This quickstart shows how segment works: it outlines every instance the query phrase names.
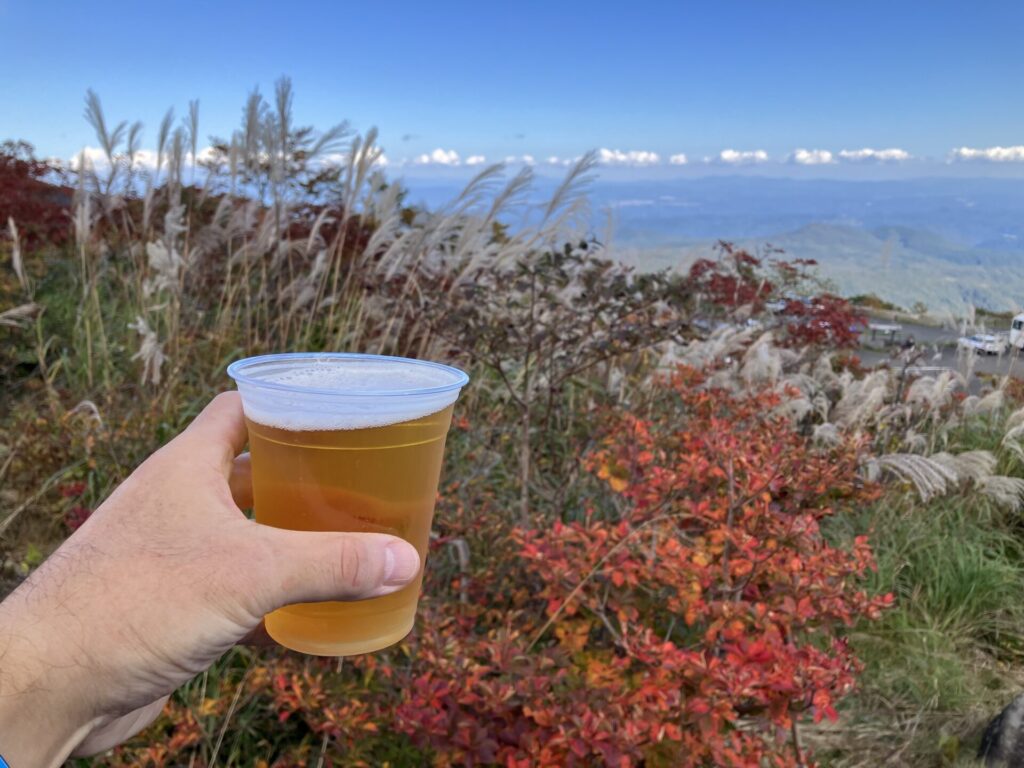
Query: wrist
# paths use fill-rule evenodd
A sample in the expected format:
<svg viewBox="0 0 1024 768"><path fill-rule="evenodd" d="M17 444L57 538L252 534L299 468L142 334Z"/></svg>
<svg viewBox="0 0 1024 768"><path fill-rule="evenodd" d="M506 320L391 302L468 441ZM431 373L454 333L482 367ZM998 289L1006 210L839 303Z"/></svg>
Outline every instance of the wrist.
<svg viewBox="0 0 1024 768"><path fill-rule="evenodd" d="M45 631L42 622L25 621L26 617L11 603L18 598L14 594L0 606L0 753L12 768L60 767L75 748L91 731L95 723L81 708L83 700L71 676L76 667L62 662L54 647L61 637Z"/></svg>
<svg viewBox="0 0 1024 768"><path fill-rule="evenodd" d="M68 758L77 745L86 737L93 727L92 723L79 723L65 719L53 702L33 695L21 694L10 696L4 694L0 703L0 753L11 768L59 768Z"/></svg>

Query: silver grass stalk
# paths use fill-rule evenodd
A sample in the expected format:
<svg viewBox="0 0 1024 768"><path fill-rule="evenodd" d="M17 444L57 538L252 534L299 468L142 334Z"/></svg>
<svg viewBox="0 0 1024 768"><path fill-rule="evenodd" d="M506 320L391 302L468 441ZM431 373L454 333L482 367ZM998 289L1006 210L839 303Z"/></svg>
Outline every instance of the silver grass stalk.
<svg viewBox="0 0 1024 768"><path fill-rule="evenodd" d="M783 361L780 349L774 346L772 332L768 331L755 341L748 349L743 357L743 364L740 374L748 385L759 384L775 384L782 375Z"/></svg>
<svg viewBox="0 0 1024 768"><path fill-rule="evenodd" d="M1024 421L1012 427L1005 432L1000 443L1000 448L1024 466Z"/></svg>
<svg viewBox="0 0 1024 768"><path fill-rule="evenodd" d="M1011 430L1019 426L1024 425L1024 407L1023 407L1013 412L1008 416L1004 426L1005 430Z"/></svg>
<svg viewBox="0 0 1024 768"><path fill-rule="evenodd" d="M838 429L835 424L829 423L823 423L815 426L812 433L812 440L819 445L828 446L833 446L838 445L841 441L841 437Z"/></svg>
<svg viewBox="0 0 1024 768"><path fill-rule="evenodd" d="M906 482L911 483L924 503L936 497L944 495L959 484L959 479L956 473L941 462L915 454L887 454L867 461L868 477L875 479L887 472Z"/></svg>
<svg viewBox="0 0 1024 768"><path fill-rule="evenodd" d="M952 403L954 394L959 390L967 390L966 378L956 371L943 371L937 376L923 376L912 383L907 392L906 401L911 404L922 406L930 413L948 406Z"/></svg>
<svg viewBox="0 0 1024 768"><path fill-rule="evenodd" d="M29 302L0 312L0 326L19 328L25 327L29 321L38 315L42 308L40 305L34 302Z"/></svg>
<svg viewBox="0 0 1024 768"><path fill-rule="evenodd" d="M923 453L927 451L929 444L927 435L917 432L913 427L909 427L904 434L902 440L903 445L906 449L906 452L917 453Z"/></svg>
<svg viewBox="0 0 1024 768"><path fill-rule="evenodd" d="M134 172L136 161L136 156L140 148L142 132L142 122L136 121L129 128L125 146L126 181L124 187L125 196L133 194L133 184Z"/></svg>
<svg viewBox="0 0 1024 768"><path fill-rule="evenodd" d="M119 122L112 130L108 128L103 112L99 97L95 92L89 89L86 96L85 118L93 128L97 138L109 164L109 172L102 191L105 195L110 193L117 175L119 165L117 155L117 149L123 140L127 127L126 121Z"/></svg>
<svg viewBox="0 0 1024 768"><path fill-rule="evenodd" d="M950 471L956 478L958 483L972 482L978 483L994 474L997 459L991 452L983 450L973 450L956 454L945 452L939 452L927 457L930 461L940 464Z"/></svg>
<svg viewBox="0 0 1024 768"><path fill-rule="evenodd" d="M187 132L190 149L192 180L194 182L197 161L198 145L199 100L189 100L189 112L187 124Z"/></svg>
<svg viewBox="0 0 1024 768"><path fill-rule="evenodd" d="M30 294L30 288L28 278L24 270L20 245L20 239L18 230L13 218L9 216L7 221L8 231L11 242L11 254L12 266L20 286L26 294Z"/></svg>
<svg viewBox="0 0 1024 768"><path fill-rule="evenodd" d="M969 398L963 403L963 412L967 416L986 414L990 414L998 410L1003 406L1005 399L1004 393L1002 389L996 389L982 397L978 398L977 397Z"/></svg>
<svg viewBox="0 0 1024 768"><path fill-rule="evenodd" d="M834 419L840 426L851 427L862 426L876 421L889 395L891 384L891 374L887 371L874 371L861 380L850 379L844 382L839 400L833 409Z"/></svg>
<svg viewBox="0 0 1024 768"><path fill-rule="evenodd" d="M981 492L1000 506L1014 512L1018 512L1024 509L1024 478L996 475L984 479L978 484Z"/></svg>
<svg viewBox="0 0 1024 768"><path fill-rule="evenodd" d="M141 360L143 364L141 379L143 385L148 383L155 386L160 384L162 376L162 367L166 359L163 350L163 344L158 340L156 332L150 328L149 324L143 316L139 315L128 327L136 331L140 338L140 346L138 351L132 356L131 360Z"/></svg>

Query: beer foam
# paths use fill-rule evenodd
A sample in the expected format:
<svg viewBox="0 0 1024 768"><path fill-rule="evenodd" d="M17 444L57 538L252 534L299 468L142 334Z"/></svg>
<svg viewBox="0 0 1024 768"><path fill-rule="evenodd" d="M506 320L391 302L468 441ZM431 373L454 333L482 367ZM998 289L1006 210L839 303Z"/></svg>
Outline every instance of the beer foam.
<svg viewBox="0 0 1024 768"><path fill-rule="evenodd" d="M307 389L329 390L333 392L389 392L440 387L453 382L450 375L427 366L386 364L373 362L336 364L315 362L306 366L269 373L263 381L291 387Z"/></svg>
<svg viewBox="0 0 1024 768"><path fill-rule="evenodd" d="M267 426L295 431L355 429L384 426L427 416L451 405L468 379L464 373L449 366L400 358L337 354L256 356L230 365L227 372L236 380L247 418Z"/></svg>

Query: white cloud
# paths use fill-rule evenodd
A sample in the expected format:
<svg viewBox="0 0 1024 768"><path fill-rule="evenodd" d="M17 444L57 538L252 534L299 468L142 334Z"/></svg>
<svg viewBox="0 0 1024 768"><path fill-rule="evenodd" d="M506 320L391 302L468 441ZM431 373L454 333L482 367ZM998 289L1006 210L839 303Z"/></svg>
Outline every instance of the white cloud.
<svg viewBox="0 0 1024 768"><path fill-rule="evenodd" d="M317 160L321 165L342 166L346 165L349 160L349 153L334 152L325 154L318 157ZM374 161L374 165L382 167L386 167L390 165L390 161L384 153L380 152ZM202 151L199 156L202 157Z"/></svg>
<svg viewBox="0 0 1024 768"><path fill-rule="evenodd" d="M1005 147L999 146L984 148L958 147L953 150L951 154L953 160L968 161L1008 162L1024 162L1024 144Z"/></svg>
<svg viewBox="0 0 1024 768"><path fill-rule="evenodd" d="M460 158L458 153L454 150L445 150L438 147L429 154L423 154L417 157L414 162L421 165L426 164L436 164L441 165L456 166L460 164Z"/></svg>
<svg viewBox="0 0 1024 768"><path fill-rule="evenodd" d="M535 165L535 158L531 155L525 154L520 156L511 155L505 157L504 162L506 164L510 164Z"/></svg>
<svg viewBox="0 0 1024 768"><path fill-rule="evenodd" d="M472 155L466 159L465 163L469 166L474 166L484 164L486 161L486 157L482 155Z"/></svg>
<svg viewBox="0 0 1024 768"><path fill-rule="evenodd" d="M720 152L716 160L721 163L731 165L744 165L761 163L768 161L768 154L763 150L741 151L733 149L725 149Z"/></svg>
<svg viewBox="0 0 1024 768"><path fill-rule="evenodd" d="M830 164L835 162L833 153L827 150L798 148L794 151L790 157L791 162L802 165L813 165Z"/></svg>
<svg viewBox="0 0 1024 768"><path fill-rule="evenodd" d="M106 155L102 149L98 147L85 146L69 160L69 167L75 171L79 171L84 159L84 165L88 168L108 168L109 166Z"/></svg>
<svg viewBox="0 0 1024 768"><path fill-rule="evenodd" d="M105 153L102 148L89 146L85 146L81 151L70 158L68 165L71 169L77 171L83 154L84 154L86 166L101 171L109 170L110 164ZM145 149L140 149L135 152L132 167L136 170L154 171L157 163L157 154L155 150ZM214 159L215 153L213 146L207 146L197 152L198 163ZM191 153L185 153L184 162L186 167L191 165L193 159ZM166 170L169 159L168 154L165 150L162 160L164 170ZM124 155L119 152L116 157L122 158L122 167Z"/></svg>
<svg viewBox="0 0 1024 768"><path fill-rule="evenodd" d="M868 148L862 148L855 150L841 150L838 154L839 158L846 161L859 162L901 162L911 159L910 153L905 150L897 148L878 149Z"/></svg>
<svg viewBox="0 0 1024 768"><path fill-rule="evenodd" d="M81 156L84 152L86 166L102 173L109 171L110 165L103 150L98 147L86 146L65 164L72 170L78 171ZM133 169L137 171L146 171L151 173L156 170L157 154L155 150L147 149L138 149L134 156ZM314 163L320 165L345 165L349 158L347 153L329 153L316 158ZM215 159L217 153L211 145L197 151L197 165ZM374 162L376 167L386 167L390 165L390 161L383 152L379 152ZM166 173L169 161L168 152L163 154L161 174ZM192 165L192 156L190 152L185 155L183 162L186 169ZM123 166L123 155L119 153L119 157Z"/></svg>
<svg viewBox="0 0 1024 768"><path fill-rule="evenodd" d="M156 152L152 150L140 149L135 153L134 162L134 167L149 170L154 170L156 166Z"/></svg>
<svg viewBox="0 0 1024 768"><path fill-rule="evenodd" d="M648 166L660 163L660 158L658 154L654 152L639 150L633 150L626 152L618 150L611 150L606 148L602 148L597 151L597 158L600 163L610 165Z"/></svg>
<svg viewBox="0 0 1024 768"><path fill-rule="evenodd" d="M681 153L670 155L669 161L671 165L684 165L688 163L688 159L685 153Z"/></svg>

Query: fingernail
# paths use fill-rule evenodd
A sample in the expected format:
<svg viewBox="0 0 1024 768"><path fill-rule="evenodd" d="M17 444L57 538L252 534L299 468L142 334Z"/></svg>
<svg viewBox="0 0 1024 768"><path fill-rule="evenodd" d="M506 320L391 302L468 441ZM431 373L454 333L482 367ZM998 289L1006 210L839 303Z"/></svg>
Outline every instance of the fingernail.
<svg viewBox="0 0 1024 768"><path fill-rule="evenodd" d="M399 539L386 545L385 552L384 586L391 586L404 585L414 579L419 572L420 566L419 556L415 548L409 543Z"/></svg>

